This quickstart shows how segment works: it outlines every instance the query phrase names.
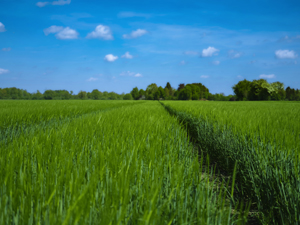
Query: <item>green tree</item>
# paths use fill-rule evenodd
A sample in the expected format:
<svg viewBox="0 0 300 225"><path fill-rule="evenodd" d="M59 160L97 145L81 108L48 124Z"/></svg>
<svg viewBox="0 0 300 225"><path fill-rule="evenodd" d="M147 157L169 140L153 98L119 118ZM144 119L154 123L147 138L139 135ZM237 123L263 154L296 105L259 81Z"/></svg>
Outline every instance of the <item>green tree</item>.
<svg viewBox="0 0 300 225"><path fill-rule="evenodd" d="M178 99L181 100L191 100L192 98L193 93L192 91L192 87L189 85L186 86L182 89L179 91L179 94Z"/></svg>
<svg viewBox="0 0 300 225"><path fill-rule="evenodd" d="M251 89L252 82L245 79L243 81L239 81L237 84L232 87L234 92L237 97L237 99L238 101L249 100L249 96Z"/></svg>
<svg viewBox="0 0 300 225"><path fill-rule="evenodd" d="M55 92L51 90L47 90L43 93L44 99L48 100L52 100L55 96Z"/></svg>
<svg viewBox="0 0 300 225"><path fill-rule="evenodd" d="M129 93L127 94L125 94L123 98L123 100L133 100L133 98L131 94Z"/></svg>
<svg viewBox="0 0 300 225"><path fill-rule="evenodd" d="M95 100L100 100L101 96L102 93L97 89L94 89L91 93L91 98Z"/></svg>
<svg viewBox="0 0 300 225"><path fill-rule="evenodd" d="M271 93L271 99L274 100L284 100L286 96L286 93L284 89L284 84L280 82L276 81L278 82L275 82L271 83L271 85L273 89Z"/></svg>
<svg viewBox="0 0 300 225"><path fill-rule="evenodd" d="M130 92L133 98L133 99L137 100L139 97L139 91L137 87L133 88L131 92Z"/></svg>
<svg viewBox="0 0 300 225"><path fill-rule="evenodd" d="M271 98L271 94L274 90L274 89L265 79L262 79L258 80L253 80L251 84L251 87L249 96L249 100L270 100Z"/></svg>
<svg viewBox="0 0 300 225"><path fill-rule="evenodd" d="M32 99L35 100L39 100L43 99L44 96L43 95L38 89L37 92L32 95Z"/></svg>
<svg viewBox="0 0 300 225"><path fill-rule="evenodd" d="M87 93L84 91L80 91L78 94L78 98L81 99L86 99L87 97Z"/></svg>
<svg viewBox="0 0 300 225"><path fill-rule="evenodd" d="M146 91L146 99L149 100L154 100L154 93L156 92L158 88L156 84L155 83L151 83L153 84L148 85Z"/></svg>
<svg viewBox="0 0 300 225"><path fill-rule="evenodd" d="M160 85L160 88L159 86L157 90L154 94L154 99L156 100L160 100L158 99L163 98L164 100L165 96L165 91Z"/></svg>

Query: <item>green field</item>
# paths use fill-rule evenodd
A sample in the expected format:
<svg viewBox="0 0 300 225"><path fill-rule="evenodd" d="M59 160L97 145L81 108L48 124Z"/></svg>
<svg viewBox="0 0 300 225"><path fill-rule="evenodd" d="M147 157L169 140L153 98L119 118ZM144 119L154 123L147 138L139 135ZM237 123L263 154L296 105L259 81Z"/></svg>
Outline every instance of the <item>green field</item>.
<svg viewBox="0 0 300 225"><path fill-rule="evenodd" d="M241 102L161 101L69 101L0 101L0 224L244 224L247 212L241 203L251 204L251 210L256 211L259 219L265 224L297 224L300 220L299 208L300 200L299 156L300 132L300 104L281 102ZM207 164L207 154L216 167L216 173L223 172L228 176L236 175L235 185L232 178L225 184Z"/></svg>
<svg viewBox="0 0 300 225"><path fill-rule="evenodd" d="M208 154L212 160L216 162L219 168L227 172L233 170L235 163L237 163L237 178L236 182L237 196L252 202L253 208L258 209L260 219L266 224L298 224L300 221L300 179L299 175L300 169L299 155L300 147L300 104L296 102L196 102L173 102L169 101L163 103L168 111L177 117L187 128L192 137L204 154Z"/></svg>

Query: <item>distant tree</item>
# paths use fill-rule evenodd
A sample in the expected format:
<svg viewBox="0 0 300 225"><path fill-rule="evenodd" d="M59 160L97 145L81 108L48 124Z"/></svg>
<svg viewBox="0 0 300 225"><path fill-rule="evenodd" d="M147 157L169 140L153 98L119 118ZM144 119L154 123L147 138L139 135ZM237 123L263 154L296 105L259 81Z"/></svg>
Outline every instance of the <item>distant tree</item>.
<svg viewBox="0 0 300 225"><path fill-rule="evenodd" d="M137 87L133 88L131 92L130 92L133 98L133 99L137 100L139 97L139 91Z"/></svg>
<svg viewBox="0 0 300 225"><path fill-rule="evenodd" d="M175 91L177 91L173 89L169 82L168 81L164 89L165 90L165 94L166 96L164 97L168 98L169 96L173 96Z"/></svg>
<svg viewBox="0 0 300 225"><path fill-rule="evenodd" d="M95 100L99 100L101 98L101 94L102 94L98 89L94 89L91 93L91 98Z"/></svg>
<svg viewBox="0 0 300 225"><path fill-rule="evenodd" d="M271 95L271 99L274 100L284 100L286 96L286 93L284 89L284 84L280 82L275 82L271 83L272 90Z"/></svg>
<svg viewBox="0 0 300 225"><path fill-rule="evenodd" d="M154 94L154 98L155 100L159 100L161 98L165 99L165 91L160 85L160 88L159 86L157 90Z"/></svg>
<svg viewBox="0 0 300 225"><path fill-rule="evenodd" d="M133 98L131 94L129 93L127 94L125 94L123 98L123 100L133 100Z"/></svg>
<svg viewBox="0 0 300 225"><path fill-rule="evenodd" d="M146 99L149 100L154 100L154 93L157 91L158 87L155 83L151 83L153 84L148 85L146 91L145 96L146 94Z"/></svg>
<svg viewBox="0 0 300 225"><path fill-rule="evenodd" d="M48 100L52 100L55 96L55 92L51 90L47 90L43 93L44 99Z"/></svg>
<svg viewBox="0 0 300 225"><path fill-rule="evenodd" d="M87 97L87 93L84 91L80 91L78 94L78 98L81 99L86 99Z"/></svg>
<svg viewBox="0 0 300 225"><path fill-rule="evenodd" d="M251 89L252 82L245 79L243 81L239 81L237 84L232 87L234 92L236 96L238 101L249 100L249 96Z"/></svg>
<svg viewBox="0 0 300 225"><path fill-rule="evenodd" d="M143 97L141 96L145 95L146 91L145 93L145 90L141 89L139 91L139 97Z"/></svg>
<svg viewBox="0 0 300 225"><path fill-rule="evenodd" d="M285 91L286 93L286 99L290 100L291 101L295 100L296 98L296 90L292 88L291 88L288 86Z"/></svg>
<svg viewBox="0 0 300 225"><path fill-rule="evenodd" d="M251 87L249 95L249 100L270 100L271 98L271 94L274 90L272 86L264 79L259 79L261 80L253 80L251 84Z"/></svg>
<svg viewBox="0 0 300 225"><path fill-rule="evenodd" d="M186 86L184 85L186 84L182 83L180 84L179 85L177 90L179 91L181 90Z"/></svg>
<svg viewBox="0 0 300 225"><path fill-rule="evenodd" d="M35 100L39 100L43 99L44 96L43 95L38 89L37 92L32 94L32 99Z"/></svg>
<svg viewBox="0 0 300 225"><path fill-rule="evenodd" d="M170 90L172 89L172 88L169 82L168 81L165 87L166 88Z"/></svg>
<svg viewBox="0 0 300 225"><path fill-rule="evenodd" d="M178 99L181 100L191 100L193 95L192 88L189 84L188 86L186 86L182 89L179 91Z"/></svg>

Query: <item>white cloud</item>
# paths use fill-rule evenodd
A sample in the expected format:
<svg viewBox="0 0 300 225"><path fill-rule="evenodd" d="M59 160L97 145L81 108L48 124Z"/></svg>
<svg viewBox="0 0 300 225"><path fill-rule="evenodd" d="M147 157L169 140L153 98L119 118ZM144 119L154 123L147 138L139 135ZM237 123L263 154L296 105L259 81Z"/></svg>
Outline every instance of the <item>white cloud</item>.
<svg viewBox="0 0 300 225"><path fill-rule="evenodd" d="M96 78L92 77L87 80L89 82L90 82L98 80L98 78Z"/></svg>
<svg viewBox="0 0 300 225"><path fill-rule="evenodd" d="M120 76L132 76L136 73L128 71L127 71L125 71L121 73Z"/></svg>
<svg viewBox="0 0 300 225"><path fill-rule="evenodd" d="M10 70L0 68L0 74L8 73L9 71Z"/></svg>
<svg viewBox="0 0 300 225"><path fill-rule="evenodd" d="M131 76L138 77L142 77L142 74L128 71L125 71L121 73L120 76Z"/></svg>
<svg viewBox="0 0 300 225"><path fill-rule="evenodd" d="M35 4L39 7L43 7L51 3L47 2L38 2Z"/></svg>
<svg viewBox="0 0 300 225"><path fill-rule="evenodd" d="M0 32L5 32L6 30L4 24L0 22Z"/></svg>
<svg viewBox="0 0 300 225"><path fill-rule="evenodd" d="M111 54L109 54L105 56L104 59L105 60L109 62L113 62L118 59L118 56L115 56Z"/></svg>
<svg viewBox="0 0 300 225"><path fill-rule="evenodd" d="M71 0L60 0L56 1L54 1L53 0L52 5L61 5L70 4L71 2Z"/></svg>
<svg viewBox="0 0 300 225"><path fill-rule="evenodd" d="M283 37L278 40L280 42L287 42L289 43L294 42L299 42L300 40L300 35L294 36L290 36L290 37L287 35Z"/></svg>
<svg viewBox="0 0 300 225"><path fill-rule="evenodd" d="M126 52L125 54L121 56L122 58L131 59L133 58L132 54L131 56L129 52Z"/></svg>
<svg viewBox="0 0 300 225"><path fill-rule="evenodd" d="M72 29L68 27L66 27L55 35L57 39L65 40L66 39L77 39L79 34L77 31Z"/></svg>
<svg viewBox="0 0 300 225"><path fill-rule="evenodd" d="M149 14L140 13L130 12L120 12L118 15L118 17L123 18L138 17L143 17L148 18L152 16Z"/></svg>
<svg viewBox="0 0 300 225"><path fill-rule="evenodd" d="M207 75L203 75L200 77L205 79L210 77Z"/></svg>
<svg viewBox="0 0 300 225"><path fill-rule="evenodd" d="M219 65L220 63L220 61L213 61L212 63L215 65Z"/></svg>
<svg viewBox="0 0 300 225"><path fill-rule="evenodd" d="M133 31L129 34L125 34L124 33L123 38L127 39L131 39L135 38L140 37L148 33L148 31L146 30L140 29L135 30L137 31Z"/></svg>
<svg viewBox="0 0 300 225"><path fill-rule="evenodd" d="M275 56L280 59L292 59L297 58L298 55L292 50L279 50L275 51Z"/></svg>
<svg viewBox="0 0 300 225"><path fill-rule="evenodd" d="M107 26L102 25L98 25L93 32L89 33L86 38L94 39L98 38L96 39L112 40L114 39L112 35L112 33L109 27Z"/></svg>
<svg viewBox="0 0 300 225"><path fill-rule="evenodd" d="M210 57L214 55L218 55L219 50L213 47L210 47L210 45L207 49L203 49L202 52L202 57Z"/></svg>
<svg viewBox="0 0 300 225"><path fill-rule="evenodd" d="M187 55L198 55L199 53L195 51L185 51L184 54Z"/></svg>
<svg viewBox="0 0 300 225"><path fill-rule="evenodd" d="M2 48L2 51L11 51L11 48Z"/></svg>
<svg viewBox="0 0 300 225"><path fill-rule="evenodd" d="M39 7L45 7L47 5L63 5L70 4L71 2L71 0L57 0L59 1L47 2L38 2L35 4Z"/></svg>
<svg viewBox="0 0 300 225"><path fill-rule="evenodd" d="M244 78L240 75L238 75L237 77L238 79L242 79Z"/></svg>
<svg viewBox="0 0 300 225"><path fill-rule="evenodd" d="M276 77L274 74L268 74L270 75L262 74L258 77L264 79L272 79Z"/></svg>
<svg viewBox="0 0 300 225"><path fill-rule="evenodd" d="M64 28L62 26L58 26L52 25L54 26L50 26L50 27L43 30L45 35L47 36L48 35L52 33L57 33L63 30Z"/></svg>
<svg viewBox="0 0 300 225"><path fill-rule="evenodd" d="M186 61L182 60L180 63L180 65L186 65L188 63Z"/></svg>
<svg viewBox="0 0 300 225"><path fill-rule="evenodd" d="M229 50L228 53L228 57L233 59L234 58L238 58L242 56L242 53L234 50Z"/></svg>

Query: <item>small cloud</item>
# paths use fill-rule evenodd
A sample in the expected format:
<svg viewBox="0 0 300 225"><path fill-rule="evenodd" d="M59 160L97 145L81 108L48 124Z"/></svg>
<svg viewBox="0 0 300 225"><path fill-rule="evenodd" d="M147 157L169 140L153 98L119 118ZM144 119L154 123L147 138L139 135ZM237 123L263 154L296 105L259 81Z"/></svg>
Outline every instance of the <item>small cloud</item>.
<svg viewBox="0 0 300 225"><path fill-rule="evenodd" d="M53 0L52 5L64 5L72 3L71 2L71 0L60 0L56 1L54 1Z"/></svg>
<svg viewBox="0 0 300 225"><path fill-rule="evenodd" d="M297 58L298 55L292 50L278 50L275 52L275 56L279 59L292 59Z"/></svg>
<svg viewBox="0 0 300 225"><path fill-rule="evenodd" d="M148 33L148 32L147 30L139 29L135 30L137 31L133 31L129 34L125 34L124 33L123 38L128 39L132 39L140 37Z"/></svg>
<svg viewBox="0 0 300 225"><path fill-rule="evenodd" d="M6 30L4 24L0 22L0 32L5 32Z"/></svg>
<svg viewBox="0 0 300 225"><path fill-rule="evenodd" d="M220 63L220 61L213 61L212 63L215 65L219 65Z"/></svg>
<svg viewBox="0 0 300 225"><path fill-rule="evenodd" d="M77 38L79 34L77 31L72 29L68 27L66 27L55 35L57 39L63 40L68 39L77 39Z"/></svg>
<svg viewBox="0 0 300 225"><path fill-rule="evenodd" d="M202 75L201 78L206 79L210 77L207 75Z"/></svg>
<svg viewBox="0 0 300 225"><path fill-rule="evenodd" d="M264 79L272 79L276 77L274 74L268 74L270 75L262 74L258 77Z"/></svg>
<svg viewBox="0 0 300 225"><path fill-rule="evenodd" d="M242 53L234 50L230 50L229 52L228 50L228 57L232 59L234 58L238 58L242 56Z"/></svg>
<svg viewBox="0 0 300 225"><path fill-rule="evenodd" d="M238 75L237 77L238 79L242 79L244 78L240 75Z"/></svg>
<svg viewBox="0 0 300 225"><path fill-rule="evenodd" d="M120 76L131 76L138 77L142 77L142 74L128 71L125 71L121 73Z"/></svg>
<svg viewBox="0 0 300 225"><path fill-rule="evenodd" d="M8 71L10 70L0 68L0 75L3 74L10 72Z"/></svg>
<svg viewBox="0 0 300 225"><path fill-rule="evenodd" d="M11 48L2 48L2 51L11 51Z"/></svg>
<svg viewBox="0 0 300 225"><path fill-rule="evenodd" d="M62 39L60 40L67 39L77 39L79 34L77 31L68 27L65 28L61 26L57 26L53 25L48 28L44 29L44 32L46 36L53 33L56 33L56 35L55 35L57 39Z"/></svg>
<svg viewBox="0 0 300 225"><path fill-rule="evenodd" d="M38 2L35 4L39 7L45 7L47 5L63 5L70 4L71 2L71 0L57 0L59 1L47 2Z"/></svg>
<svg viewBox="0 0 300 225"><path fill-rule="evenodd" d="M129 52L126 52L125 54L121 56L122 58L131 59L133 58L132 54L131 56Z"/></svg>
<svg viewBox="0 0 300 225"><path fill-rule="evenodd" d="M187 63L187 62L183 60L178 64L182 65L186 65Z"/></svg>
<svg viewBox="0 0 300 225"><path fill-rule="evenodd" d="M195 51L185 51L184 54L187 55L198 55L199 53Z"/></svg>
<svg viewBox="0 0 300 225"><path fill-rule="evenodd" d="M54 26L50 26L50 27L43 30L45 35L47 36L48 35L52 33L57 33L63 30L64 28L62 26L58 26L52 25Z"/></svg>
<svg viewBox="0 0 300 225"><path fill-rule="evenodd" d="M278 40L278 42L286 42L291 43L292 42L296 42L300 41L300 35L288 37L290 36L287 35L283 37Z"/></svg>
<svg viewBox="0 0 300 225"><path fill-rule="evenodd" d="M35 4L39 7L44 7L49 4L51 3L48 2L38 2Z"/></svg>
<svg viewBox="0 0 300 225"><path fill-rule="evenodd" d="M202 52L202 57L210 57L214 55L218 55L219 50L213 47L210 47L210 45L207 49L203 49Z"/></svg>
<svg viewBox="0 0 300 225"><path fill-rule="evenodd" d="M112 33L109 27L107 26L102 25L98 25L93 32L89 33L86 37L86 38L93 39L99 39L108 40L112 40L114 39L112 35Z"/></svg>
<svg viewBox="0 0 300 225"><path fill-rule="evenodd" d="M148 18L152 16L149 14L140 13L130 12L120 12L118 15L118 17L123 18L139 17L141 17Z"/></svg>
<svg viewBox="0 0 300 225"><path fill-rule="evenodd" d="M128 71L127 71L125 71L121 73L120 76L132 76L136 73Z"/></svg>
<svg viewBox="0 0 300 225"><path fill-rule="evenodd" d="M98 80L98 78L96 78L92 77L87 80L89 82L90 82Z"/></svg>
<svg viewBox="0 0 300 225"><path fill-rule="evenodd" d="M105 56L104 59L105 61L109 62L113 62L118 59L118 56L115 56L111 54L109 54Z"/></svg>

